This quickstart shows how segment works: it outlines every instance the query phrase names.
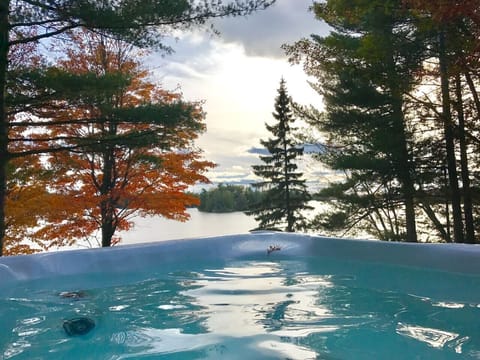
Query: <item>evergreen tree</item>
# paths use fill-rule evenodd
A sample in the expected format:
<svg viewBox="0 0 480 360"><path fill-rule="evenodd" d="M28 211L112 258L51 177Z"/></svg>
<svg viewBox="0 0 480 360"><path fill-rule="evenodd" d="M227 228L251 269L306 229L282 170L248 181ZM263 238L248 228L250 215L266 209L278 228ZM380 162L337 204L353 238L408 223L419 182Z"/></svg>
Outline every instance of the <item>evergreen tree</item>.
<svg viewBox="0 0 480 360"><path fill-rule="evenodd" d="M319 79L315 87L323 97L326 111L322 114L314 109L300 109L313 126L325 133L328 140L327 153L320 159L332 168L345 173L345 181L331 185L320 193L334 207L333 211L324 213L317 218L319 227L332 231L365 231L380 239L415 241L418 233L422 240L435 240L474 243L479 229L474 217L478 214L478 157L479 141L477 120L480 109L478 71L480 21L477 14L477 1L466 1L453 7L448 1L439 3L423 0L364 1L360 0L330 0L313 5L316 16L334 29L327 37L314 36L285 47L293 62L302 61L308 74Z"/></svg>
<svg viewBox="0 0 480 360"><path fill-rule="evenodd" d="M448 177L448 189L447 204L451 203L453 226L453 238L455 242L475 243L474 218L473 214L474 206L471 188L471 170L469 165L470 161L468 154L477 151L469 149L467 138L467 127L470 115L473 113L466 102L468 98L476 96L475 84L471 82L470 73L478 71L478 61L472 59L478 56L478 39L479 23L478 19L474 14L476 6L472 7L473 3L467 1L454 8L447 3L434 6L425 1L412 1L407 1L423 18L427 14L431 22L428 28L432 36L432 56L437 58L438 65L436 69L436 74L438 78L439 96L441 103L441 111L438 116L443 128L443 138L445 150L445 161ZM471 93L466 95L467 83ZM464 74L465 81L461 80ZM461 179L461 188L459 183Z"/></svg>
<svg viewBox="0 0 480 360"><path fill-rule="evenodd" d="M325 116L314 119L314 125L327 135L331 149L321 159L333 169L345 172L347 180L342 184L331 187L323 194L336 198L339 212L320 219L320 223L330 222L338 224L338 219L345 219L344 227L361 226L378 237L386 240L401 239L412 242L417 241L414 197L415 193L413 159L411 145L412 136L406 123L404 96L414 85L416 71L421 65L421 43L414 26L399 1L355 1L331 0L324 3L316 3L314 9L318 18L327 22L334 29L328 37L313 36L311 40L304 40L287 49L293 59L305 58L305 70L319 79L317 87L323 97L326 107Z"/></svg>
<svg viewBox="0 0 480 360"><path fill-rule="evenodd" d="M312 208L306 204L311 198L306 188L305 182L302 178L303 174L299 172L294 160L303 155L303 147L298 147L293 138L293 130L291 126L294 121L291 105L291 100L288 95L285 80L281 79L278 95L275 101L275 111L272 116L278 121L273 125L266 124L267 130L272 133L273 137L266 140L261 140L261 144L268 150L269 155L259 156L264 164L252 166L255 174L265 180L254 184L255 187L264 190L264 197L254 208L246 212L247 215L254 215L259 224L258 229L271 229L279 225L289 232L304 229L307 221L301 211Z"/></svg>

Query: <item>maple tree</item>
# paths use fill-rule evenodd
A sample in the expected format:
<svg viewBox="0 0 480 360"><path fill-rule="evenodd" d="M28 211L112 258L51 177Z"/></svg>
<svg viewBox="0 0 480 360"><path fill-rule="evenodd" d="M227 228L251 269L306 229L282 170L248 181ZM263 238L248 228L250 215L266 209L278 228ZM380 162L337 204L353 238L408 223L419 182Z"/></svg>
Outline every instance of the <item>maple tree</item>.
<svg viewBox="0 0 480 360"><path fill-rule="evenodd" d="M30 134L31 143L58 142L71 152L58 152L48 157L44 171L48 176L48 190L42 200L50 205L48 211L43 212L42 218L43 224L29 234L29 239L34 239L45 248L73 242L77 239L88 238L100 229L102 246L109 246L119 241L114 235L117 230L128 230L132 224L129 220L133 215L159 215L182 221L187 220L186 206L198 205L198 198L185 192L187 187L198 182L209 182L203 173L214 164L201 159L201 151L193 147L193 142L204 129L204 115L200 103L184 102L179 94L169 92L147 80L149 73L142 69L132 47L121 41L109 39L101 35L82 32L72 35L75 45L65 50L66 56L60 60L58 70L77 75L94 73L99 78L113 76L122 86L107 87L79 101L71 103L70 99L54 101L37 108L33 112L48 129L48 138L44 130L39 139Z"/></svg>
<svg viewBox="0 0 480 360"><path fill-rule="evenodd" d="M42 249L46 249L50 244L45 242L40 239L33 236L36 228L44 216L52 207L52 194L48 193L46 185L49 180L49 176L48 172L42 169L41 162L39 157L25 157L11 160L8 167L9 181L7 184L8 194L6 201L6 219L7 229L5 239L5 254L11 255L31 253Z"/></svg>

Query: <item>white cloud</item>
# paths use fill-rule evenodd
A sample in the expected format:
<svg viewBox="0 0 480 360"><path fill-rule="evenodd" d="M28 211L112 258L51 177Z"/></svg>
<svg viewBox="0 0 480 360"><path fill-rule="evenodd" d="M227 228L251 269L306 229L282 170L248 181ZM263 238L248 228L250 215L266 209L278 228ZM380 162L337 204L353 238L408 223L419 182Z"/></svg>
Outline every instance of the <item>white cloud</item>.
<svg viewBox="0 0 480 360"><path fill-rule="evenodd" d="M246 18L231 18L218 21L216 25L221 32L220 37L213 37L209 34L197 32L185 34L178 34L178 40L170 44L176 52L171 55L161 56L155 54L150 57L147 65L154 69L155 76L168 90L180 86L186 100L205 100L207 131L197 142L198 146L204 150L206 159L216 162L219 166L209 173L212 180L229 180L245 181L254 178L250 166L259 162L258 155L249 153L249 149L260 146L260 140L270 136L265 127L266 122L272 122L272 112L281 76L285 78L289 93L296 102L307 105L312 104L321 107L321 99L308 85L306 76L300 66L290 66L280 47L284 43L291 43L313 33L326 33L325 25L313 19L313 14L307 10L312 0L279 0L272 8L254 14Z"/></svg>
<svg viewBox="0 0 480 360"><path fill-rule="evenodd" d="M277 57L284 57L281 45L287 43L292 43L304 37L309 37L312 33L321 34L325 34L329 31L327 25L315 19L313 13L308 9L312 6L313 0L278 0L275 4L266 10L257 12L248 17L230 18L218 20L214 25L220 30L222 42L232 42L240 44L245 48L247 55L252 56Z"/></svg>

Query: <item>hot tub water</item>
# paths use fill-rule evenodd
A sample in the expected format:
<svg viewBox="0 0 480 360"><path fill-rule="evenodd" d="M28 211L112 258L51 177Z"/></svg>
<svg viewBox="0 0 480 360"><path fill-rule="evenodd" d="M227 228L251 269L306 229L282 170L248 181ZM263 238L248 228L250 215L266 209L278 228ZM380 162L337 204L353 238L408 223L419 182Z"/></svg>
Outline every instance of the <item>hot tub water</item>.
<svg viewBox="0 0 480 360"><path fill-rule="evenodd" d="M169 262L154 263L126 271L84 272L52 275L36 278L12 279L7 287L0 287L0 359L289 359L480 359L480 276L474 272L447 271L372 261L361 261L353 257L313 256L298 250L296 242L282 241L281 235L275 242L282 249L269 254L265 251L252 251L252 239L234 241L228 246L220 242L213 248L248 249L237 256L198 256L198 263L192 263L193 254L184 251L185 242L172 253ZM69 336L61 326L65 320L84 316L93 319L96 326L84 336ZM263 249L269 248L272 238L260 239ZM21 273L11 262L6 261L10 272ZM78 291L83 296L61 296L66 293Z"/></svg>

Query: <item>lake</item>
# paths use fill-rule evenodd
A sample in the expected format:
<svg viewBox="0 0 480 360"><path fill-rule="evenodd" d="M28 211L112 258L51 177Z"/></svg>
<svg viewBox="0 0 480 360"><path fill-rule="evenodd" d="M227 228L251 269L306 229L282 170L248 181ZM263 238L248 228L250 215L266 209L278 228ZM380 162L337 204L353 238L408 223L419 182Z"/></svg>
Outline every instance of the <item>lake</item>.
<svg viewBox="0 0 480 360"><path fill-rule="evenodd" d="M242 212L220 213L213 213L201 212L194 208L186 210L190 215L190 219L185 222L170 220L160 216L136 217L133 220L135 226L129 231L116 232L122 239L120 245L136 244L150 242L179 239L196 238L247 233L258 226L253 216L247 216ZM101 246L101 238L99 234L88 241L79 240L76 244L52 249L53 251L95 247ZM308 204L314 207L314 211L308 211L305 215L310 218L321 209L325 209L325 205L317 201L312 201Z"/></svg>
<svg viewBox="0 0 480 360"><path fill-rule="evenodd" d="M182 222L171 220L158 216L147 217L145 218L138 217L134 219L135 226L131 231L118 233L122 238L121 244L134 244L148 242L161 241L173 239L180 239L196 237L204 237L245 233L257 227L257 223L253 217L248 216L241 212L223 213L212 213L200 212L197 208L187 209L191 217L187 222Z"/></svg>

